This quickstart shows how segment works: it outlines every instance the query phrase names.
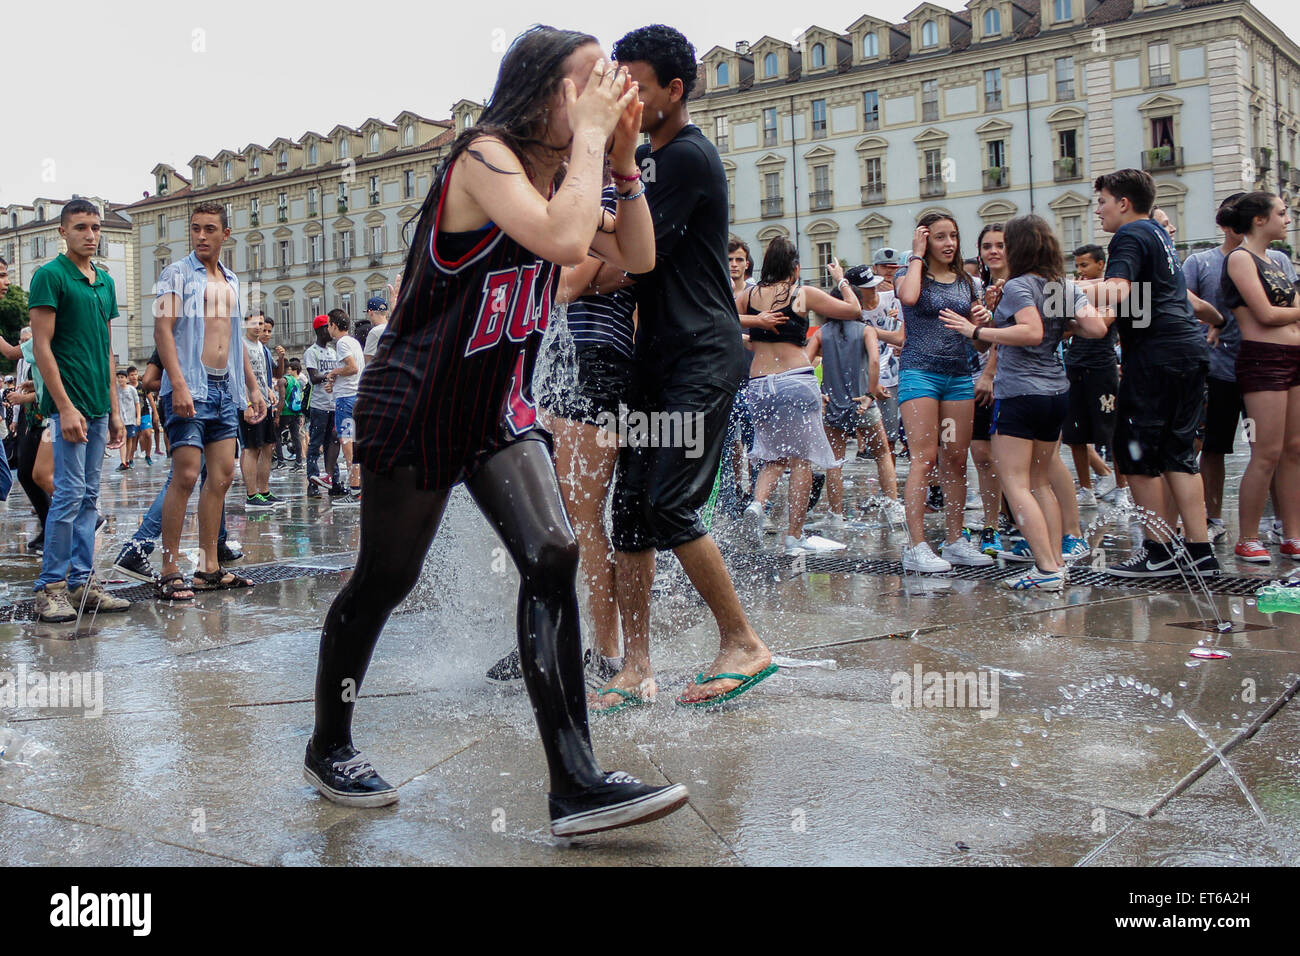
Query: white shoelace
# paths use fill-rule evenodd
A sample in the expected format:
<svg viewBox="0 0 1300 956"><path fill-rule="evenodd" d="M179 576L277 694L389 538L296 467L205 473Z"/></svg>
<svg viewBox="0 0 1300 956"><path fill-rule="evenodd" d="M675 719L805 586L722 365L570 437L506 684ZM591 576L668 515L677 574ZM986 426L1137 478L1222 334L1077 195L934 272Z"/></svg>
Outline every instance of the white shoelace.
<svg viewBox="0 0 1300 956"><path fill-rule="evenodd" d="M608 784L640 784L641 781L627 773L619 771L607 774L605 781Z"/></svg>
<svg viewBox="0 0 1300 956"><path fill-rule="evenodd" d="M367 759L360 754L354 756L345 761L336 761L332 762L333 769L348 779L357 780L375 771Z"/></svg>

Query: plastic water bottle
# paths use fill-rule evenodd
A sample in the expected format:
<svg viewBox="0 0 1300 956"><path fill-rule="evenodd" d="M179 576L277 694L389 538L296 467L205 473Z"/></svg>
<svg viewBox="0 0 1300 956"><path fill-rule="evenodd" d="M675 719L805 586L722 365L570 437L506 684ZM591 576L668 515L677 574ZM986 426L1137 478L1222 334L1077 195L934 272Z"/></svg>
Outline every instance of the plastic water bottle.
<svg viewBox="0 0 1300 956"><path fill-rule="evenodd" d="M1295 613L1300 614L1300 580L1284 582L1273 582L1258 589L1256 593L1257 608L1260 612L1269 614L1278 612Z"/></svg>
<svg viewBox="0 0 1300 956"><path fill-rule="evenodd" d="M25 741L24 737L8 726L0 728L0 758L12 761L17 759Z"/></svg>

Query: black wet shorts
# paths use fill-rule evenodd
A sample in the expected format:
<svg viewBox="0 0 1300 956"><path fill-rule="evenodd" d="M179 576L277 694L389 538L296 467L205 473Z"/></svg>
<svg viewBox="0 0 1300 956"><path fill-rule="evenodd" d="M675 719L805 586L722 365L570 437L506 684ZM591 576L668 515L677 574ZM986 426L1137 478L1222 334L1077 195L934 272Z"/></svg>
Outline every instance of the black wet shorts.
<svg viewBox="0 0 1300 956"><path fill-rule="evenodd" d="M240 442L243 448L256 450L266 446L273 446L277 443L278 435L272 414L268 413L261 421L251 424L246 421L241 414L239 421Z"/></svg>
<svg viewBox="0 0 1300 956"><path fill-rule="evenodd" d="M570 392L539 396L539 403L555 416L601 427L618 419L620 405L626 403L626 395L634 368L632 360L616 350L605 346L587 346L576 349L576 388Z"/></svg>
<svg viewBox="0 0 1300 956"><path fill-rule="evenodd" d="M631 400L625 443L619 453L612 506L613 546L619 552L634 553L649 549L668 550L690 542L708 533L697 513L709 500L718 472L733 401L734 390L705 382L670 383L657 383L658 396Z"/></svg>
<svg viewBox="0 0 1300 956"><path fill-rule="evenodd" d="M992 432L995 404L981 405L977 399L974 406L974 412L971 441L990 441Z"/></svg>
<svg viewBox="0 0 1300 956"><path fill-rule="evenodd" d="M1229 456L1234 450L1234 442L1239 420L1244 410L1244 406L1240 389L1237 383L1213 378L1207 380L1207 398L1204 419L1203 453Z"/></svg>
<svg viewBox="0 0 1300 956"><path fill-rule="evenodd" d="M1105 368L1067 367L1069 383L1069 407L1063 431L1063 442L1068 445L1094 444L1098 449L1111 447L1116 424L1116 412L1119 383L1118 366L1113 365Z"/></svg>
<svg viewBox="0 0 1300 956"><path fill-rule="evenodd" d="M1042 442L1054 442L1060 439L1063 424L1068 411L1068 392L1053 395L1031 394L995 400L993 415L993 432L998 435Z"/></svg>
<svg viewBox="0 0 1300 956"><path fill-rule="evenodd" d="M1258 391L1287 391L1300 385L1300 346L1243 340L1236 362L1236 375L1243 394Z"/></svg>
<svg viewBox="0 0 1300 956"><path fill-rule="evenodd" d="M1116 463L1121 474L1157 477L1166 472L1198 474L1196 441L1206 399L1208 359L1172 359L1162 364L1149 364L1126 360L1119 390L1118 413L1114 445Z"/></svg>

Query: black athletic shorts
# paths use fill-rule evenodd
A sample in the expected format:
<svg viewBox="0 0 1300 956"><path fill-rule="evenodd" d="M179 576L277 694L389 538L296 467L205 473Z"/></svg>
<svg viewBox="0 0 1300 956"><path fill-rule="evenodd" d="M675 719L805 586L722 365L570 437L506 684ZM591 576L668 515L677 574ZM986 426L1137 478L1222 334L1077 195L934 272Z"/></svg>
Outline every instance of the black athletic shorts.
<svg viewBox="0 0 1300 956"><path fill-rule="evenodd" d="M272 414L268 413L262 420L254 424L249 424L240 414L239 421L239 431L241 447L248 449L258 449L267 445L274 446L279 438Z"/></svg>
<svg viewBox="0 0 1300 956"><path fill-rule="evenodd" d="M1119 386L1118 365L1113 365L1105 368L1067 367L1069 383L1069 407L1063 431L1063 442L1068 445L1081 445L1092 444L1099 449L1111 447L1116 425L1116 409Z"/></svg>
<svg viewBox="0 0 1300 956"><path fill-rule="evenodd" d="M1064 392L1054 395L1030 394L995 400L993 415L993 432L1000 435L1041 442L1054 442L1060 439L1063 423L1067 415L1069 402L1068 393Z"/></svg>
<svg viewBox="0 0 1300 956"><path fill-rule="evenodd" d="M977 400L974 407L974 414L971 441L989 441L992 433L995 404L981 405Z"/></svg>
<svg viewBox="0 0 1300 956"><path fill-rule="evenodd" d="M1195 443L1206 399L1209 359L1179 358L1155 365L1131 360L1125 362L1118 397L1118 415L1114 442L1115 458L1120 474L1156 477L1166 472L1198 473Z"/></svg>
<svg viewBox="0 0 1300 956"><path fill-rule="evenodd" d="M1204 415L1204 429L1203 452L1218 455L1229 455L1233 453L1235 436L1239 420L1244 411L1244 404L1238 383L1209 377L1207 381L1207 398Z"/></svg>
<svg viewBox="0 0 1300 956"><path fill-rule="evenodd" d="M625 403L627 392L634 368L632 360L616 350L605 346L588 346L576 348L577 389L569 393L538 396L539 403L555 416L596 426L601 426L618 418L619 406Z"/></svg>
<svg viewBox="0 0 1300 956"><path fill-rule="evenodd" d="M612 506L613 544L617 552L634 553L649 549L668 550L692 541L708 533L697 512L709 499L720 463L734 395L734 390L705 382L655 383L656 397L639 394L628 402L632 407L626 444L620 448ZM647 413L646 427L637 435L630 427L637 412Z"/></svg>

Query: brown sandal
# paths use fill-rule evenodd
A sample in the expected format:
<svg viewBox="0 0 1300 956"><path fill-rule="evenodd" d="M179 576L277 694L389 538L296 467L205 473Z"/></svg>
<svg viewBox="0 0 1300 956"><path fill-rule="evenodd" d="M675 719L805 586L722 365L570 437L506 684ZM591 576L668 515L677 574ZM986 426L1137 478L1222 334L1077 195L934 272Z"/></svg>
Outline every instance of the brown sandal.
<svg viewBox="0 0 1300 956"><path fill-rule="evenodd" d="M175 572L164 576L155 583L155 591L158 598L163 600L181 602L194 601L193 589L182 573ZM186 597L176 597L177 592L187 591L192 592Z"/></svg>
<svg viewBox="0 0 1300 956"><path fill-rule="evenodd" d="M209 591L252 588L255 584L251 579L242 577L224 568L219 568L214 572L195 571L193 591Z"/></svg>

